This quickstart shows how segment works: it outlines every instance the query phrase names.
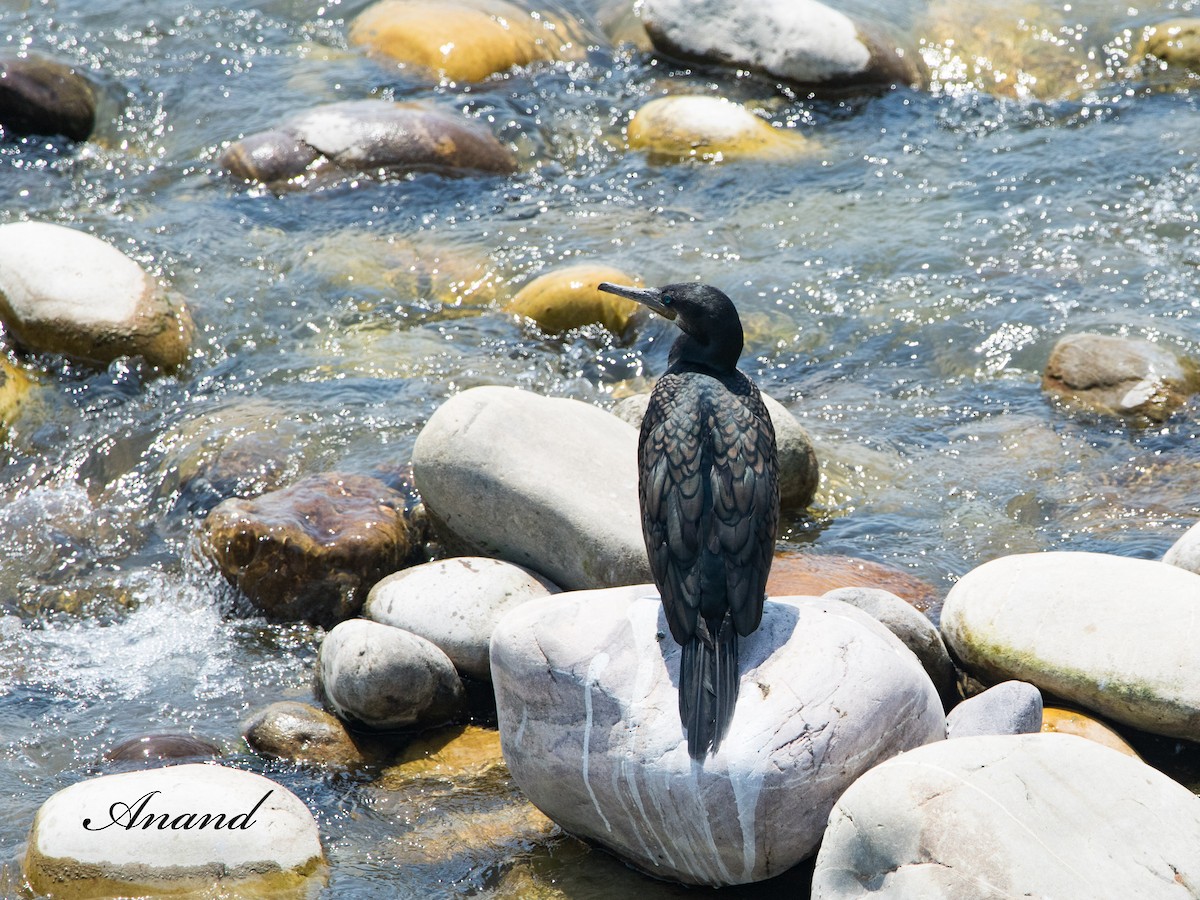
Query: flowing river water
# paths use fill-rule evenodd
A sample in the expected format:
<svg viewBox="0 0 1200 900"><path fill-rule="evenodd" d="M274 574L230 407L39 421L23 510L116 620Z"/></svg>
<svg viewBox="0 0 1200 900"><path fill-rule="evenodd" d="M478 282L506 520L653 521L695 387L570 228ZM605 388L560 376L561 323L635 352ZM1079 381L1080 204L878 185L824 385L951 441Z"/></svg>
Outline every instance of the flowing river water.
<svg viewBox="0 0 1200 900"><path fill-rule="evenodd" d="M1194 400L1162 425L1141 428L1060 409L1040 391L1041 370L1057 337L1082 330L1142 337L1200 359L1196 186L1200 123L1195 92L1151 86L1127 65L1144 25L1188 14L1195 2L952 3L887 5L888 24L924 41L931 89L814 100L758 79L674 64L605 37L619 3L575 0L553 8L579 18L592 44L583 60L522 69L478 84L429 83L348 49L345 25L366 3L0 0L1 48L41 50L99 73L115 95L113 118L90 143L33 137L0 145L0 224L30 219L72 225L114 244L187 297L199 329L193 359L176 375L161 377L127 360L98 371L54 357L11 356L34 381L33 399L4 438L0 482L0 890L18 891L17 861L35 810L54 791L106 769L105 750L147 731L188 731L221 744L226 763L267 773L295 790L317 815L332 867L327 897L521 896L512 867L549 896L611 897L674 892L567 838L438 855L426 836L471 820L471 797L382 792L364 775L332 775L259 759L240 741L239 722L274 699L308 699L319 630L255 618L194 550L204 498L180 489L182 471L223 434L268 431L279 444L277 482L320 471L383 472L406 464L416 433L443 399L473 384L506 384L609 406L628 382L645 383L664 369L669 325L656 321L620 337L596 327L549 337L501 310L517 286L561 263L598 259L657 283L698 278L723 287L740 304L748 335L744 367L810 430L825 470L816 505L784 522L783 547L888 562L944 590L973 566L1004 553L1066 548L1156 559L1200 514L1200 448ZM276 192L237 185L215 163L223 144L317 103L371 97L430 100L479 118L520 157L516 175L347 177L304 190ZM624 149L620 132L632 109L670 84L733 98L820 144L812 159L791 163L662 163ZM473 307L449 302L404 273L406 261L434 258L484 273L491 299ZM998 72L1024 66L1041 77L997 91Z"/></svg>

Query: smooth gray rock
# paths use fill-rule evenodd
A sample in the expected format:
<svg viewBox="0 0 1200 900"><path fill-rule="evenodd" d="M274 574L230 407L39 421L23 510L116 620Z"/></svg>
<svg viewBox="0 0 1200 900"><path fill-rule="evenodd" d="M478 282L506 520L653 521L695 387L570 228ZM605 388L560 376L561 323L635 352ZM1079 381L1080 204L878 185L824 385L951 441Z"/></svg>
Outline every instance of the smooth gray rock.
<svg viewBox="0 0 1200 900"><path fill-rule="evenodd" d="M398 628L363 619L352 619L340 623L325 636L318 653L316 685L317 695L328 708L342 720L378 730L400 729L419 724L432 726L445 723L461 712L465 698L463 686L452 662L441 650L425 639Z"/></svg>
<svg viewBox="0 0 1200 900"><path fill-rule="evenodd" d="M763 399L775 430L778 455L781 505L784 509L803 510L812 503L820 480L819 465L811 438L795 416L775 399L763 393ZM625 397L613 406L613 414L639 430L650 396L648 392Z"/></svg>
<svg viewBox="0 0 1200 900"><path fill-rule="evenodd" d="M0 226L0 316L6 329L20 345L35 352L58 353L89 362L106 364L121 356L143 356L151 365L174 369L188 358L194 328L186 305L163 289L137 263L106 242L81 231L55 224L26 221Z"/></svg>
<svg viewBox="0 0 1200 900"><path fill-rule="evenodd" d="M1043 711L1043 698L1037 687L1026 682L1008 680L958 704L947 716L947 738L961 738L985 735L1006 735L1036 733L1041 731Z"/></svg>
<svg viewBox="0 0 1200 900"><path fill-rule="evenodd" d="M418 435L413 452L414 479L430 516L448 545L465 554L497 557L540 572L565 589L586 589L651 581L641 529L637 492L637 432L614 416L588 404L569 399L549 398L512 388L491 386L468 389L444 402Z"/></svg>
<svg viewBox="0 0 1200 900"><path fill-rule="evenodd" d="M935 689L911 651L874 619L846 604L820 598L776 598L766 604L761 627L740 643L741 690L730 728L718 752L700 763L690 759L678 714L677 685L680 650L669 635L660 600L651 584L561 595L520 605L501 620L492 639L492 668L502 746L509 769L525 796L566 830L603 845L625 861L659 878L713 886L754 882L781 873L814 852L833 802L855 778L885 758L944 736L944 718Z"/></svg>
<svg viewBox="0 0 1200 900"><path fill-rule="evenodd" d="M923 66L915 49L907 52L837 9L814 0L644 0L639 13L655 47L680 58L749 69L789 82L809 86L883 86L893 84L918 85L924 81Z"/></svg>
<svg viewBox="0 0 1200 900"><path fill-rule="evenodd" d="M323 855L316 821L302 801L283 786L257 774L212 764L186 764L86 779L53 794L35 815L23 868L36 894L77 897L161 895L211 891L215 872L225 889L248 896L276 896L287 889L297 893L310 877L322 877ZM203 813L212 815L206 827L198 827ZM154 825L142 827L152 817Z"/></svg>
<svg viewBox="0 0 1200 900"><path fill-rule="evenodd" d="M504 614L522 603L558 592L557 586L528 569L500 560L481 557L453 557L405 569L386 577L371 589L364 608L364 617L420 635L441 649L461 673L482 680L491 680L489 645L494 626Z"/></svg>
<svg viewBox="0 0 1200 900"><path fill-rule="evenodd" d="M1141 339L1083 332L1064 336L1053 347L1043 375L1043 388L1069 404L1138 421L1163 422L1197 389L1196 366L1162 346Z"/></svg>
<svg viewBox="0 0 1200 900"><path fill-rule="evenodd" d="M1179 567L1193 573L1200 574L1200 521L1186 531L1167 551L1164 555L1162 561L1167 564Z"/></svg>
<svg viewBox="0 0 1200 900"><path fill-rule="evenodd" d="M1200 636L1200 575L1159 562L1082 552L1051 552L1000 557L969 572L949 591L941 616L942 637L963 666L989 684L1014 678L1032 683L1048 694L1070 700L1113 720L1155 733L1190 739L1200 738L1200 667L1195 665L1195 648Z"/></svg>
<svg viewBox="0 0 1200 900"><path fill-rule="evenodd" d="M929 618L900 597L884 589L864 587L846 587L828 591L822 596L850 604L877 619L903 642L918 658L937 689L945 707L949 708L958 702L956 669L938 631Z"/></svg>
<svg viewBox="0 0 1200 900"><path fill-rule="evenodd" d="M965 738L922 747L883 763L856 781L835 804L815 866L812 900L845 900L875 895L893 900L994 900L1017 897L1176 900L1200 896L1200 800L1184 787L1136 759L1071 734L1032 734Z"/></svg>

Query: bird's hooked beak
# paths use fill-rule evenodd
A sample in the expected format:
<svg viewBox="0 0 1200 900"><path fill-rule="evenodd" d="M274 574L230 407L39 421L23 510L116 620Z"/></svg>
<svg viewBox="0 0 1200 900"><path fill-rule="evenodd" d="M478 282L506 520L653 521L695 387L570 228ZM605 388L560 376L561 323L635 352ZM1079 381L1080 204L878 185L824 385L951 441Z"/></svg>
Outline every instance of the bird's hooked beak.
<svg viewBox="0 0 1200 900"><path fill-rule="evenodd" d="M644 305L671 321L676 318L676 310L664 304L661 290L653 288L640 288L617 285L607 282L603 282L598 285L598 290L628 298Z"/></svg>

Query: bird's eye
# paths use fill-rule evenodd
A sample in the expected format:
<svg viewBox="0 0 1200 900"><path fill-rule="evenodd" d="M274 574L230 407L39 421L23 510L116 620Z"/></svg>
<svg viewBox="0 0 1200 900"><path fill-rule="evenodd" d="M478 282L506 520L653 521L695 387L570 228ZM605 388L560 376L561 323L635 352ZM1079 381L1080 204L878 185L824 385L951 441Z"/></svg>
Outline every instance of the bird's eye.
<svg viewBox="0 0 1200 900"><path fill-rule="evenodd" d="M661 300L664 306L670 306L674 302L674 298L668 294L662 294Z"/></svg>

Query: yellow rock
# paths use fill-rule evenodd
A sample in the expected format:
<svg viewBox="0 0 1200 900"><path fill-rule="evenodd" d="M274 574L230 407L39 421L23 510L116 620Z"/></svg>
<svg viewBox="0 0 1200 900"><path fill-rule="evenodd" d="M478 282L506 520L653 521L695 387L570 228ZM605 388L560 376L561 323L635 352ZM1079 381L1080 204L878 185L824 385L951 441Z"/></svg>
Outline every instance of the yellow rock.
<svg viewBox="0 0 1200 900"><path fill-rule="evenodd" d="M1137 54L1138 57L1150 56L1157 59L1169 69L1185 69L1200 75L1200 18L1170 20L1147 28Z"/></svg>
<svg viewBox="0 0 1200 900"><path fill-rule="evenodd" d="M383 788L395 787L411 779L420 777L461 778L478 777L504 766L499 733L495 730L471 725L465 725L436 730L410 743L395 763L384 771L378 783Z"/></svg>
<svg viewBox="0 0 1200 900"><path fill-rule="evenodd" d="M797 133L775 128L740 105L725 99L705 96L683 95L663 97L650 101L637 110L627 128L627 141L630 149L644 151L653 156L668 159L697 159L717 161L739 158L749 158L784 161L798 158L813 152L813 144Z"/></svg>
<svg viewBox="0 0 1200 900"><path fill-rule="evenodd" d="M1112 729L1096 720L1078 711L1053 707L1045 707L1043 711L1042 731L1070 734L1085 738L1139 759L1137 752Z"/></svg>
<svg viewBox="0 0 1200 900"><path fill-rule="evenodd" d="M601 324L616 335L622 333L639 307L636 302L598 291L598 284L605 281L626 285L641 284L638 280L617 269L594 263L581 263L549 272L535 279L520 290L509 305L509 311L532 319L546 332L557 333L589 324Z"/></svg>
<svg viewBox="0 0 1200 900"><path fill-rule="evenodd" d="M31 391L35 383L23 370L15 365L6 358L0 356L0 427L8 428L13 425L29 399Z"/></svg>
<svg viewBox="0 0 1200 900"><path fill-rule="evenodd" d="M382 0L363 11L350 26L349 41L376 54L454 81L479 81L491 75L534 62L580 58L585 45L570 24L543 13L532 13L504 0Z"/></svg>

